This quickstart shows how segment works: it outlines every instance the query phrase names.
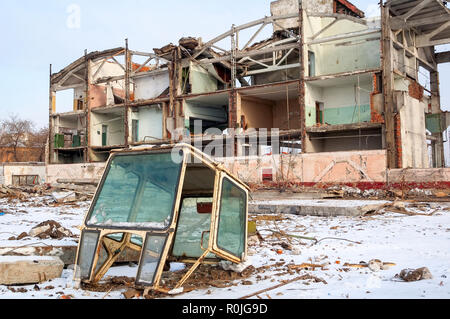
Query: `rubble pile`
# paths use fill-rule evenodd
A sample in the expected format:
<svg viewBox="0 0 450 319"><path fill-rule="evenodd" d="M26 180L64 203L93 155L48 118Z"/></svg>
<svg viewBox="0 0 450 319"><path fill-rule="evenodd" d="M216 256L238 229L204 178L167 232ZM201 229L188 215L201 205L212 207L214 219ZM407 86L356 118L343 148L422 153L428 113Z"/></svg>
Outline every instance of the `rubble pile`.
<svg viewBox="0 0 450 319"><path fill-rule="evenodd" d="M13 236L8 239L11 240L21 240L27 237L35 237L41 239L56 239L60 240L66 237L77 238L72 232L57 222L53 220L49 220L41 223L31 229L28 233L24 232L17 236L18 237Z"/></svg>
<svg viewBox="0 0 450 319"><path fill-rule="evenodd" d="M404 269L398 274L396 275L397 279L398 277L407 282L432 279L432 275L430 271L427 267L420 267L422 268L414 269Z"/></svg>
<svg viewBox="0 0 450 319"><path fill-rule="evenodd" d="M439 199L440 200L450 199L450 194L448 190L432 189L423 189L415 188L410 190L406 189L403 190L394 188L390 189L368 189L362 190L356 187L335 185L324 189L328 194L335 198L344 198L367 199L373 200L384 199L418 199L423 200L427 198Z"/></svg>
<svg viewBox="0 0 450 319"><path fill-rule="evenodd" d="M34 227L29 231L28 235L32 237L36 237L42 239L50 239L48 238L57 239L61 239L65 237L72 237L74 236L71 231L67 229L62 226L57 222L53 220L50 220L43 222Z"/></svg>
<svg viewBox="0 0 450 319"><path fill-rule="evenodd" d="M96 189L96 185L78 185L67 183L64 184L56 183L54 184L46 184L31 186L22 186L18 187L12 186L6 186L0 185L0 198L15 199L23 201L27 201L37 196L51 196L56 203L71 203L79 201L84 201L91 200L95 193Z"/></svg>

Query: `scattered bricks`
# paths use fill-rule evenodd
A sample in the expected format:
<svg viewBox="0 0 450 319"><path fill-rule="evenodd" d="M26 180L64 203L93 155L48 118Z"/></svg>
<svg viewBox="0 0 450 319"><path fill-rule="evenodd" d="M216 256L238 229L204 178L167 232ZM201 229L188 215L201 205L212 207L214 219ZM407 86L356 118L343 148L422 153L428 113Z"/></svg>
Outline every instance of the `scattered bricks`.
<svg viewBox="0 0 450 319"><path fill-rule="evenodd" d="M28 257L16 256L0 256L0 285L31 284L41 283L61 276L64 264L58 257L46 257L32 256Z"/></svg>
<svg viewBox="0 0 450 319"><path fill-rule="evenodd" d="M131 299L135 298L140 297L141 293L135 289L128 289L127 291L123 292L123 296L127 299Z"/></svg>
<svg viewBox="0 0 450 319"><path fill-rule="evenodd" d="M17 238L16 240L21 240L29 235L25 232L22 232Z"/></svg>

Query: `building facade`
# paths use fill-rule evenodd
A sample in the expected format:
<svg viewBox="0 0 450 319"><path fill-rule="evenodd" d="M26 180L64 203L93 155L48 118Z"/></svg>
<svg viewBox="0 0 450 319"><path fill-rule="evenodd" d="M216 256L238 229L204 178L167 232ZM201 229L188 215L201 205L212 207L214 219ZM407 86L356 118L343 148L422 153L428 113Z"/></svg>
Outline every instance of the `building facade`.
<svg viewBox="0 0 450 319"><path fill-rule="evenodd" d="M346 0L279 0L271 3L271 16L236 26L207 42L199 38L185 38L149 53L129 50L127 42L124 47L86 54L59 72L51 75L49 104L50 138L48 160L50 164L92 163L106 161L111 150L146 144L165 144L188 138L193 144L197 138L202 137L199 147L203 148L214 139L231 140L234 147L231 153L224 151L228 160L249 154L254 140L249 132L278 129L279 144L275 147L269 139L258 145L252 155L259 157L269 154L330 154L344 152L370 152L382 155L380 171L387 169L445 167L442 132L449 126L448 113L443 112L440 105L438 63L450 62L450 52L435 53L435 45L450 43L450 11L440 0L383 0L378 18L366 18L363 12ZM58 112L56 92L73 89L74 100L72 112ZM426 73L426 83L419 78Z"/></svg>

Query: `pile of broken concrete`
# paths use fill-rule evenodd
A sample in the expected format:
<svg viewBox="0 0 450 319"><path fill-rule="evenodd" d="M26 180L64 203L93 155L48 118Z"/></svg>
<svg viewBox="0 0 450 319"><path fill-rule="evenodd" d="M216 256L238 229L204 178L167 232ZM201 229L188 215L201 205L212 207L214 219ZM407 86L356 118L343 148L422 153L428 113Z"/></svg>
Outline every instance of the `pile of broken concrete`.
<svg viewBox="0 0 450 319"><path fill-rule="evenodd" d="M57 239L59 240L68 237L74 238L75 237L71 231L65 228L57 222L53 220L49 220L39 224L31 229L28 233L24 232L19 235L20 236L14 237L10 237L9 240L19 240L23 239L27 237L35 237L41 239Z"/></svg>

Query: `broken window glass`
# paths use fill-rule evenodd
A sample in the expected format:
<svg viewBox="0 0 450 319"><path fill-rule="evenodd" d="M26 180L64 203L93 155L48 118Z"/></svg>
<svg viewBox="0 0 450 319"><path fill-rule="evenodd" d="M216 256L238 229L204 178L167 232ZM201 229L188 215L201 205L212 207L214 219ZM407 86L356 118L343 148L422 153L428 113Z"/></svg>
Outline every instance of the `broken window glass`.
<svg viewBox="0 0 450 319"><path fill-rule="evenodd" d="M139 264L139 268L136 282L140 284L153 285L154 277L160 262L161 255L164 249L165 243L168 235L153 235L149 234L146 239L145 244L143 255L141 260Z"/></svg>
<svg viewBox="0 0 450 319"><path fill-rule="evenodd" d="M95 269L94 267L94 272L96 272L105 264L108 259L108 253L103 244L101 244L99 252L99 255L97 263Z"/></svg>
<svg viewBox="0 0 450 319"><path fill-rule="evenodd" d="M109 227L124 228L167 229L171 222L173 210L181 169L181 160L173 161L171 153L157 153L153 154L125 155L117 155L112 159L107 176L101 187L101 191L94 201L93 207L87 220L87 225ZM173 156L182 157L181 153Z"/></svg>
<svg viewBox="0 0 450 319"><path fill-rule="evenodd" d="M93 266L94 258L100 233L93 231L83 231L81 237L80 244L80 250L78 254L77 266L77 272L76 277L82 280L90 279L92 264Z"/></svg>
<svg viewBox="0 0 450 319"><path fill-rule="evenodd" d="M205 252L201 248L201 239L203 232L210 230L211 220L211 212L206 213L201 210L201 206L207 206L207 203L212 205L213 197L205 197L195 198L184 198L180 212L177 231L172 253L173 256L181 257L198 258ZM209 241L209 233L205 233L203 240L203 248L207 248ZM215 254L208 254L206 258L214 258Z"/></svg>
<svg viewBox="0 0 450 319"><path fill-rule="evenodd" d="M246 201L247 203L246 193L240 188L239 188L227 178L224 178L222 184L222 190L217 239L217 243L219 248L241 259L241 257L245 250L246 218Z"/></svg>

